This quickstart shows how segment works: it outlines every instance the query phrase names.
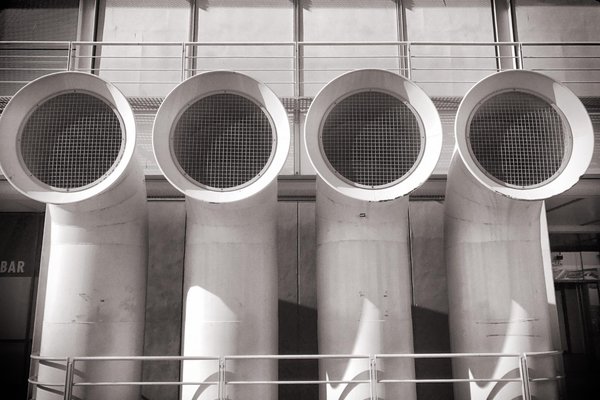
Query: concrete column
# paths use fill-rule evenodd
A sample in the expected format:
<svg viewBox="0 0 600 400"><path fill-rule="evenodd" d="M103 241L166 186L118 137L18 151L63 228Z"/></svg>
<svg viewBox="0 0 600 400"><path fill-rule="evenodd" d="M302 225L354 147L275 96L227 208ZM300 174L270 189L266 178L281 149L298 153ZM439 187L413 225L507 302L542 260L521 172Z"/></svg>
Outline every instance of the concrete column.
<svg viewBox="0 0 600 400"><path fill-rule="evenodd" d="M317 216L317 284L319 353L324 354L359 355L413 353L411 309L411 288L408 216L408 197L384 202L370 202L352 199L340 194L318 178L316 210ZM369 380L369 359L325 359L320 362L320 379L352 381ZM362 400L370 397L369 383L333 384L321 386L321 398L329 400L340 399ZM412 359L378 359L377 370L379 379L414 379L414 363ZM380 384L377 388L377 398L396 399L416 399L415 384Z"/></svg>
<svg viewBox="0 0 600 400"><path fill-rule="evenodd" d="M278 350L277 327L277 275L276 206L277 196L275 183L251 198L233 203L212 204L190 198L186 198L187 217L184 283L183 356L218 357L224 355L276 355ZM225 376L228 381L277 380L277 360L236 360L226 362ZM218 361L184 361L182 375L182 382L216 382L218 378ZM227 387L226 397L232 399L273 400L277 398L277 385L232 385ZM185 385L182 390L182 399L214 399L218 397L217 385Z"/></svg>
<svg viewBox="0 0 600 400"><path fill-rule="evenodd" d="M448 277L449 313L452 353L521 353L553 350L550 317L547 301L540 232L540 212L543 202L510 199L485 188L467 171L460 158L455 155L449 171L445 204L445 253ZM519 378L518 360L514 358L457 358L453 363L454 378L466 379ZM493 398L498 400L520 398L522 386L518 383L492 382L455 384L455 396L456 400ZM530 377L555 376L554 362L550 357L530 361ZM554 381L532 385L534 398L557 399L557 388Z"/></svg>
<svg viewBox="0 0 600 400"><path fill-rule="evenodd" d="M97 197L82 202L66 205L49 205L47 210L50 215L51 235L48 276L40 352L43 357L104 356L139 356L143 354L147 253L147 211L143 177L140 169L130 173L126 179L112 189ZM138 361L80 361L75 366L74 381L99 382L140 381L142 364ZM72 398L139 400L140 388L135 386L99 386L90 388L79 387L74 390ZM39 382L64 382L65 370L54 363L40 362L38 377ZM62 399L64 394L38 387L36 399Z"/></svg>

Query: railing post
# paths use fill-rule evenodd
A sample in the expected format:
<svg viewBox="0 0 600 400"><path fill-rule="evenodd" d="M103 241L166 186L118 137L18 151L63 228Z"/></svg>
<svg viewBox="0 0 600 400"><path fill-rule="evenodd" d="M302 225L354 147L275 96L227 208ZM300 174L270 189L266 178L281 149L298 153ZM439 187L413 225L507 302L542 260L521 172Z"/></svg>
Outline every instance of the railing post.
<svg viewBox="0 0 600 400"><path fill-rule="evenodd" d="M218 382L218 400L224 400L226 399L225 394L225 383L226 361L225 357L221 356L219 359Z"/></svg>
<svg viewBox="0 0 600 400"><path fill-rule="evenodd" d="M410 80L412 79L412 69L411 54L412 56L411 42L407 42L406 45L406 78Z"/></svg>
<svg viewBox="0 0 600 400"><path fill-rule="evenodd" d="M372 355L369 360L369 365L370 395L371 400L377 400L377 365L376 356Z"/></svg>
<svg viewBox="0 0 600 400"><path fill-rule="evenodd" d="M65 379L64 392L64 400L71 400L72 394L73 383L74 365L75 360L74 360L69 357L67 359Z"/></svg>
<svg viewBox="0 0 600 400"><path fill-rule="evenodd" d="M67 61L66 70L68 71L72 71L73 69L72 65L73 61L73 51L74 47L73 46L73 42L69 42L68 46L67 55Z"/></svg>
<svg viewBox="0 0 600 400"><path fill-rule="evenodd" d="M522 42L519 42L517 45L517 69L522 69L524 68L523 57L523 47Z"/></svg>
<svg viewBox="0 0 600 400"><path fill-rule="evenodd" d="M529 384L530 382L529 377L529 373L526 355L524 354L519 357L519 368L522 387L522 394L523 400L531 400L531 396Z"/></svg>
<svg viewBox="0 0 600 400"><path fill-rule="evenodd" d="M186 61L186 43L184 42L182 42L181 55L181 81L182 83L185 79Z"/></svg>

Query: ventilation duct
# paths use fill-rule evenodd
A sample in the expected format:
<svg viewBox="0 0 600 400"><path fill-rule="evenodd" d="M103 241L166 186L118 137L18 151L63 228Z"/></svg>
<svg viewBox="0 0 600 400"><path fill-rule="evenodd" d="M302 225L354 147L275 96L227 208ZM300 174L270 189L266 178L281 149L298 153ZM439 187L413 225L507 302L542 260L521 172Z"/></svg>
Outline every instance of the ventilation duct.
<svg viewBox="0 0 600 400"><path fill-rule="evenodd" d="M556 309L549 303L543 262L542 237L548 235L545 221L543 200L566 190L576 183L591 161L593 146L593 131L590 119L583 105L570 90L546 76L528 71L506 71L486 78L473 87L462 100L456 119L456 138L458 151L454 156L448 175L445 206L445 249L448 277L450 312L450 328L452 351L458 353L516 353L554 350L551 337L552 320L556 318ZM513 358L454 359L453 366L455 378L502 379L518 378L518 362ZM518 383L491 383L455 384L456 400L485 398L510 399L521 397L521 388ZM555 376L554 361L548 357L530 360L530 378ZM535 382L531 390L535 398L557 399L556 382Z"/></svg>
<svg viewBox="0 0 600 400"><path fill-rule="evenodd" d="M418 86L401 76L381 70L358 70L338 77L321 90L312 103L306 118L305 141L310 160L317 172L317 256L318 346L322 354L367 355L386 353L413 353L411 310L411 282L408 213L408 194L426 181L436 165L441 150L442 138L441 122L433 103ZM360 400L371 397L369 385L357 382L369 380L369 359L335 359L327 358L320 362L320 378L336 381L354 381L358 383L322 385L321 398ZM414 361L407 359L379 359L377 365L378 377L382 379L414 379ZM376 387L378 399L416 399L415 385L404 383Z"/></svg>
<svg viewBox="0 0 600 400"><path fill-rule="evenodd" d="M290 132L287 113L276 95L264 85L242 74L224 71L199 74L177 86L166 98L158 111L153 132L154 151L160 168L168 180L186 196L187 219L184 281L183 356L209 356L278 354L277 328L277 285L276 234L277 196L275 180L289 152ZM218 380L218 361L183 361L182 378L183 382L207 382L203 385L185 385L182 390L182 399L213 399L219 396L216 385L210 385ZM229 360L226 365L226 379L231 380L277 380L277 360ZM276 385L229 385L228 397L262 400L276 399Z"/></svg>
<svg viewBox="0 0 600 400"><path fill-rule="evenodd" d="M41 357L106 356L141 356L143 352L147 249L147 217L145 187L142 171L133 159L136 134L133 113L126 98L112 85L95 76L81 73L66 72L45 76L26 85L8 103L0 119L0 161L3 174L13 186L27 197L47 204L47 220L51 223L45 241L49 243L48 277L43 314L40 350ZM81 362L76 365L75 379L90 381L139 381L141 377L141 364L130 362ZM139 399L139 389L133 386L76 387L74 397L90 399ZM65 371L54 363L40 362L37 379L41 382L63 382ZM53 388L38 387L36 399L56 399L64 397Z"/></svg>

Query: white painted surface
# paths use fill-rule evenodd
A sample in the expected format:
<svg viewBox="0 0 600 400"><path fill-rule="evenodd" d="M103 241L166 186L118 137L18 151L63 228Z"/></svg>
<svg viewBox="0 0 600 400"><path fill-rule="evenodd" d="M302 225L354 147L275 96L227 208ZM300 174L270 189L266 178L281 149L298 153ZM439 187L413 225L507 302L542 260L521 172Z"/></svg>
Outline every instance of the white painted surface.
<svg viewBox="0 0 600 400"><path fill-rule="evenodd" d="M184 304L182 356L209 356L278 354L277 318L278 298L276 216L276 185L273 184L259 194L242 202L223 204L209 204L190 198L186 201L187 213L186 244L184 278ZM228 361L226 367L226 379L239 381L248 380L277 380L277 360L250 360L246 361ZM218 380L218 361L183 361L182 366L182 382L214 382ZM273 385L250 385L246 386L228 386L227 398L257 400L275 400L277 396L277 387ZM205 400L217 398L217 385L185 385L180 393L183 400Z"/></svg>
<svg viewBox="0 0 600 400"><path fill-rule="evenodd" d="M445 254L448 279L449 315L452 353L516 353L554 350L551 319L546 286L541 239L540 213L543 202L510 199L487 189L473 178L456 153L448 177L445 205ZM454 359L453 366L454 378L473 378L482 379L518 377L518 362L510 358ZM519 397L522 389L518 383L492 383L455 384L455 396L456 400L491 398L501 400ZM530 360L531 377L552 376L556 373L552 359L545 358L538 361ZM548 400L558 398L554 382L535 384L533 395Z"/></svg>
<svg viewBox="0 0 600 400"><path fill-rule="evenodd" d="M143 354L147 250L147 221L146 198L142 173L131 170L128 177L105 194L82 202L66 205L48 205L51 237L40 351L40 356L51 357L95 356L139 356ZM141 379L141 364L137 362L77 362L75 380L93 382L120 381L137 381ZM111 398L134 400L139 398L140 388L133 386L107 386L88 388L76 388L73 393L77 397L97 400ZM65 370L51 365L40 365L38 375L40 382L63 382ZM62 395L37 389L37 399L61 399Z"/></svg>
<svg viewBox="0 0 600 400"><path fill-rule="evenodd" d="M408 216L408 197L386 202L369 202L356 200L342 196L318 178L317 183L317 281L318 345L320 354L368 355L386 353L413 353L411 307L411 288ZM369 359L327 359L319 361L320 379L339 380L369 380ZM370 397L369 384L332 384L320 386L320 399L325 400L361 400ZM414 361L409 359L378 360L378 378L383 379L414 379ZM377 387L378 399L416 399L416 389L414 384L381 385Z"/></svg>

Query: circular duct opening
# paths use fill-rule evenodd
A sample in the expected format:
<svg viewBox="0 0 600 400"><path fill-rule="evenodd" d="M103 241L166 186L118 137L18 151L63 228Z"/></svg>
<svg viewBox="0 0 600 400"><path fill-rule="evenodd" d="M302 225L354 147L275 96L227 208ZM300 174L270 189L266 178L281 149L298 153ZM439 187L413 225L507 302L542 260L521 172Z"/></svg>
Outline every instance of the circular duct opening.
<svg viewBox="0 0 600 400"><path fill-rule="evenodd" d="M585 172L591 160L593 151L593 130L590 118L584 106L574 93L564 86L545 75L530 71L514 70L497 73L481 80L465 95L457 111L455 129L457 147L461 158L472 175L485 186L494 191L512 198L527 200L544 199L563 192L573 186Z"/></svg>
<svg viewBox="0 0 600 400"><path fill-rule="evenodd" d="M246 75L229 71L214 71L196 75L178 85L163 101L154 121L153 132L153 149L159 167L169 182L188 197L211 203L229 203L246 199L265 189L276 179L288 156L290 143L290 125L287 112L278 97L265 85Z"/></svg>
<svg viewBox="0 0 600 400"><path fill-rule="evenodd" d="M392 185L400 181L415 168L423 152L425 139L422 124L418 116L406 102L390 94L379 91L370 90L352 94L336 102L327 113L321 129L321 150L332 170L348 182L357 186L374 188Z"/></svg>
<svg viewBox="0 0 600 400"><path fill-rule="evenodd" d="M104 177L111 173L124 151L124 137L120 119L109 104L95 96L80 92L70 92L51 97L32 110L24 123L17 139L20 147L20 155L26 169L38 180L56 190L81 190L95 184Z"/></svg>
<svg viewBox="0 0 600 400"><path fill-rule="evenodd" d="M316 172L325 183L342 195L362 201L382 201L391 200L408 194L426 181L436 166L442 147L442 127L438 112L430 98L415 84L402 76L383 70L370 69L353 71L342 75L327 84L318 94L312 102L306 118L304 134L306 150Z"/></svg>
<svg viewBox="0 0 600 400"><path fill-rule="evenodd" d="M135 120L129 102L117 88L101 78L87 73L75 72L60 72L41 77L27 84L12 97L0 117L0 166L4 175L14 188L33 200L54 204L68 204L87 200L108 190L124 178L133 157L136 141Z"/></svg>
<svg viewBox="0 0 600 400"><path fill-rule="evenodd" d="M498 182L514 187L526 188L542 185L551 180L561 172L570 156L572 138L570 128L565 122L562 114L546 100L536 95L521 91L514 90L493 95L482 102L472 115L468 130L468 138L469 150L483 171Z"/></svg>
<svg viewBox="0 0 600 400"><path fill-rule="evenodd" d="M271 120L261 107L251 100L241 95L232 93L220 93L204 97L196 101L181 113L171 133L171 150L174 158L182 172L197 184L209 189L224 190L234 190L252 184L268 167L272 158L276 141Z"/></svg>

